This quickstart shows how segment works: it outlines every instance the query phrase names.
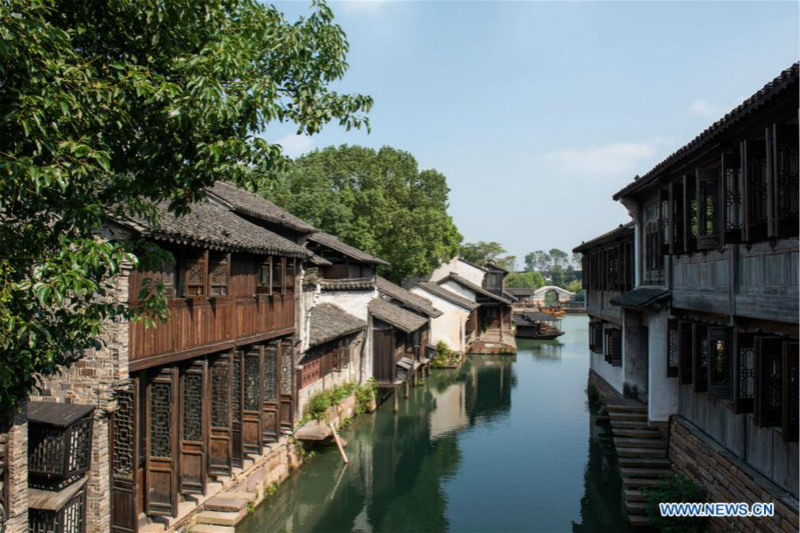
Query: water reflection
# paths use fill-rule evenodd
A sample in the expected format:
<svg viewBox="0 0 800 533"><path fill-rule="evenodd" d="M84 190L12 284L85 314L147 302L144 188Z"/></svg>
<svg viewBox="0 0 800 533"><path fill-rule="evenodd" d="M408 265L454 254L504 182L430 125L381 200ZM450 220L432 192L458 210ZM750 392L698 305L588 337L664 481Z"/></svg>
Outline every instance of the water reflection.
<svg viewBox="0 0 800 533"><path fill-rule="evenodd" d="M373 532L588 531L620 531L603 527L621 526L618 478L607 462L600 428L590 424L584 392L588 367L585 351L586 318L564 322L574 330L557 341L521 341L518 356L470 356L459 370L435 372L425 384L411 389L411 398L400 400L400 413L392 414L392 401L382 405L374 416L361 416L342 435L348 442L349 465L344 467L335 449L327 449L284 484L275 496L237 527L238 532L284 531L291 532ZM607 495L616 491L616 501Z"/></svg>

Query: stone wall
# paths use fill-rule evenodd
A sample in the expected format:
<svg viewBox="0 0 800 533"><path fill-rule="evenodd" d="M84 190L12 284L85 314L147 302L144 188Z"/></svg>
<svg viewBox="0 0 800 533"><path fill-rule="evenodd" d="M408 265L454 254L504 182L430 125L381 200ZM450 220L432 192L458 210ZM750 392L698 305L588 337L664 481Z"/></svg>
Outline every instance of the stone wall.
<svg viewBox="0 0 800 533"><path fill-rule="evenodd" d="M8 455L6 460L8 491L8 499L6 511L5 533L28 533L28 526L28 449L28 427L25 402L23 402L20 412L16 414L9 430L4 437L8 444Z"/></svg>
<svg viewBox="0 0 800 533"><path fill-rule="evenodd" d="M762 502L775 504L775 516L771 518L715 518L710 520L707 531L714 533L732 532L741 533L796 533L798 529L798 500L747 465L689 421L679 416L672 416L670 421L668 458L673 462L674 471L683 475L704 486L708 492L708 502L744 502L749 503Z"/></svg>

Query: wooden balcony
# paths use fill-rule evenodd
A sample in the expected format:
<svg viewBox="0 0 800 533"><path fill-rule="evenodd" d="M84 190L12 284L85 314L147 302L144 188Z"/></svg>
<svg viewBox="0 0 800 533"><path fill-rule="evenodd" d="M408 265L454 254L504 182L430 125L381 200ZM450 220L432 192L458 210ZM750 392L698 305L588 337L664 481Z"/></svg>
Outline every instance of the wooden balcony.
<svg viewBox="0 0 800 533"><path fill-rule="evenodd" d="M170 320L147 329L143 322L131 323L129 333L130 369L134 371L215 351L219 351L292 333L294 329L295 307L294 291L288 288L284 294L203 298L173 299L169 304Z"/></svg>

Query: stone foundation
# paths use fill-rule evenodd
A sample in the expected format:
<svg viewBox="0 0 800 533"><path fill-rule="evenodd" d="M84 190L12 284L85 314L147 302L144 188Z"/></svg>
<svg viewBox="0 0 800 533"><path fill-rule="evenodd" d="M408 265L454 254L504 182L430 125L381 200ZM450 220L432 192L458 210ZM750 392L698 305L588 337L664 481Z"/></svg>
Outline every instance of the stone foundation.
<svg viewBox="0 0 800 533"><path fill-rule="evenodd" d="M604 379L596 372L591 369L589 370L588 385L590 386L594 385L599 394L601 399L612 398L621 398L622 396Z"/></svg>
<svg viewBox="0 0 800 533"><path fill-rule="evenodd" d="M713 533L733 532L750 533L796 533L798 529L798 500L744 463L689 421L679 416L672 416L670 420L668 457L673 463L673 470L704 486L708 492L708 500L712 502L745 502L749 504L762 502L775 504L775 515L771 518L715 518L709 520L707 531Z"/></svg>

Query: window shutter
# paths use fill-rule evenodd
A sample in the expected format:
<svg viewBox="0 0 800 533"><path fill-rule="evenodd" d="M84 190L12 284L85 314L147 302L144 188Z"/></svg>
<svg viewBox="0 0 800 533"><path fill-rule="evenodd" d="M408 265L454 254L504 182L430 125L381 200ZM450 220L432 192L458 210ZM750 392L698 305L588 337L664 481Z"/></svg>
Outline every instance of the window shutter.
<svg viewBox="0 0 800 533"><path fill-rule="evenodd" d="M696 181L693 176L688 175L683 177L683 234L684 252L691 253L696 250L697 220L695 191L696 185Z"/></svg>
<svg viewBox="0 0 800 533"><path fill-rule="evenodd" d="M189 253L185 256L184 273L184 295L188 298L206 296L208 252L203 251Z"/></svg>
<svg viewBox="0 0 800 533"><path fill-rule="evenodd" d="M697 169L696 173L697 231L698 242L697 246L699 250L710 250L719 246L719 169Z"/></svg>
<svg viewBox="0 0 800 533"><path fill-rule="evenodd" d="M744 185L741 164L741 157L738 150L723 153L721 158L722 172L722 185L723 189L721 202L724 212L723 243L736 243L741 242L743 221L743 191Z"/></svg>
<svg viewBox="0 0 800 533"><path fill-rule="evenodd" d="M711 327L707 329L709 342L708 351L709 356L708 363L708 392L710 398L729 399L731 395L732 367L731 363L732 359L731 355L732 351L732 337L730 328L724 327Z"/></svg>
<svg viewBox="0 0 800 533"><path fill-rule="evenodd" d="M798 217L798 125L780 125L776 124L771 128L769 157L769 176L771 184L769 190L773 192L770 202L771 211L770 216L771 231L769 235L779 237L788 237L798 235L798 225L800 221Z"/></svg>
<svg viewBox="0 0 800 533"><path fill-rule="evenodd" d="M683 182L679 180L670 184L669 194L670 212L670 216L669 253L675 255L684 253L684 219L683 196Z"/></svg>
<svg viewBox="0 0 800 533"><path fill-rule="evenodd" d="M782 341L779 337L760 337L756 337L755 348L756 363L755 368L755 382L756 386L754 418L755 424L762 427L780 426L782 421L783 399L782 390L783 386Z"/></svg>
<svg viewBox="0 0 800 533"><path fill-rule="evenodd" d="M735 413L749 413L753 412L754 405L755 383L755 334L741 332L736 335L737 344L736 349L737 358L735 366L736 374L735 383Z"/></svg>
<svg viewBox="0 0 800 533"><path fill-rule="evenodd" d="M693 354L693 372L694 376L693 383L693 388L694 392L706 392L708 387L709 344L708 331L707 326L699 324L694 324L693 329L693 343L694 347Z"/></svg>
<svg viewBox="0 0 800 533"><path fill-rule="evenodd" d="M784 440L790 442L794 442L798 441L798 410L800 407L800 399L798 395L798 341L783 342L783 391L784 395L783 400L783 418L782 422L783 436Z"/></svg>
<svg viewBox="0 0 800 533"><path fill-rule="evenodd" d="M693 337L693 323L686 321L680 321L679 326L679 356L678 360L679 370L679 384L692 384L693 380L693 354L694 350Z"/></svg>
<svg viewBox="0 0 800 533"><path fill-rule="evenodd" d="M669 255L670 218L669 189L661 189L659 192L659 204L660 234L658 247L661 251L661 255Z"/></svg>
<svg viewBox="0 0 800 533"><path fill-rule="evenodd" d="M766 145L764 141L744 141L741 145L741 151L744 187L744 214L743 239L747 242L754 242L764 240L767 235L768 209L767 165L766 156Z"/></svg>
<svg viewBox="0 0 800 533"><path fill-rule="evenodd" d="M209 285L210 289L209 296L227 296L229 293L230 267L230 254L222 254L216 253L211 255L209 267Z"/></svg>
<svg viewBox="0 0 800 533"><path fill-rule="evenodd" d="M680 339L679 324L676 319L669 319L668 324L667 362L667 377L678 377L679 373Z"/></svg>

